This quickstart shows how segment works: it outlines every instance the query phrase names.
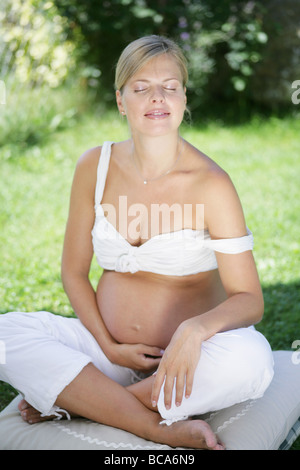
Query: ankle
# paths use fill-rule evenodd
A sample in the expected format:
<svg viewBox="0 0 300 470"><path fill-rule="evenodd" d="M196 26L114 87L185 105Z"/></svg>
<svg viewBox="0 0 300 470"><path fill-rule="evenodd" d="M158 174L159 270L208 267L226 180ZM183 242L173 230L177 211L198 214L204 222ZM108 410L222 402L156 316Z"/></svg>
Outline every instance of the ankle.
<svg viewBox="0 0 300 470"><path fill-rule="evenodd" d="M153 407L151 401L151 396L153 379L150 376L149 378L142 380L142 381L132 385L127 386L126 389L136 398L147 408L151 411L156 411L157 413L157 407Z"/></svg>

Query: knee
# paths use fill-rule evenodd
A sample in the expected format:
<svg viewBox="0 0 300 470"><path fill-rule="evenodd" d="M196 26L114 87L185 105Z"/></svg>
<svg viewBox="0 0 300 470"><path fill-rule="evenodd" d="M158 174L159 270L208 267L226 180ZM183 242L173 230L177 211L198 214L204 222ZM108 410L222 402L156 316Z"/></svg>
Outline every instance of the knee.
<svg viewBox="0 0 300 470"><path fill-rule="evenodd" d="M237 338L234 342L232 351L233 355L234 370L237 377L241 384L245 383L252 390L252 394L251 398L258 398L262 396L270 384L274 374L274 363L272 351L268 342L264 336L253 328L253 329L246 328L239 331Z"/></svg>
<svg viewBox="0 0 300 470"><path fill-rule="evenodd" d="M254 328L252 329L245 328L240 331L238 339L236 346L236 354L247 366L256 370L267 368L273 369L273 356L270 345L264 336L256 330Z"/></svg>

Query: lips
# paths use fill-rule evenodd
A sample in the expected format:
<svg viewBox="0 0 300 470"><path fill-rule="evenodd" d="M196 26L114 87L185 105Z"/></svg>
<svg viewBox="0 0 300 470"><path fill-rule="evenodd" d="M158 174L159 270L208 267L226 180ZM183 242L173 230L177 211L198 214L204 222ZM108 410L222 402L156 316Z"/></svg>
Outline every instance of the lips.
<svg viewBox="0 0 300 470"><path fill-rule="evenodd" d="M152 119L160 119L168 117L170 114L169 112L163 109L155 109L148 111L145 115L145 117Z"/></svg>

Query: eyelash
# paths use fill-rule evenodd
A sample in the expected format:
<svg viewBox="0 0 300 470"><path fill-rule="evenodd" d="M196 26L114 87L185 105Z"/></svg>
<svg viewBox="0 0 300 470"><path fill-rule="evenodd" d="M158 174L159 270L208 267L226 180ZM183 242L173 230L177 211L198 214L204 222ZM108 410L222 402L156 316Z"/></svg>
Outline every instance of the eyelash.
<svg viewBox="0 0 300 470"><path fill-rule="evenodd" d="M134 90L135 93L138 93L147 91L148 90L147 88L145 89ZM176 91L176 88L163 88L167 91Z"/></svg>

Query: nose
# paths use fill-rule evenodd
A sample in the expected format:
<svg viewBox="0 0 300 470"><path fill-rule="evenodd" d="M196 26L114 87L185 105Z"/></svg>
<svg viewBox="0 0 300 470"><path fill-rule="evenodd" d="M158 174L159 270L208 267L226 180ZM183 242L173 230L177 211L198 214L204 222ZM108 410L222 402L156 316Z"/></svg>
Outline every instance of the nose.
<svg viewBox="0 0 300 470"><path fill-rule="evenodd" d="M165 101L165 97L162 89L160 88L162 87L155 87L152 93L151 98L151 102L154 103L160 102L161 103Z"/></svg>

